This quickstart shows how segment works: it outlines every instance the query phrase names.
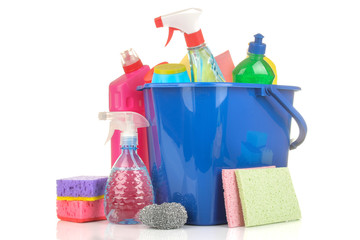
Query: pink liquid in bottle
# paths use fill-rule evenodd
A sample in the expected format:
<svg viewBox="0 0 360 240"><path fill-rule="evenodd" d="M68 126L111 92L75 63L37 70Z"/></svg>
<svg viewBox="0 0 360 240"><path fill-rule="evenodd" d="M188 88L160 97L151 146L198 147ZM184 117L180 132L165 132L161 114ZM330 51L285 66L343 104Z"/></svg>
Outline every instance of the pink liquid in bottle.
<svg viewBox="0 0 360 240"><path fill-rule="evenodd" d="M105 215L109 222L120 224L135 224L140 223L139 218L139 211L146 206L154 203L154 195L150 177L142 161L136 152L136 148L133 144L132 146L123 146L121 155L114 165L107 183L105 193Z"/></svg>
<svg viewBox="0 0 360 240"><path fill-rule="evenodd" d="M126 73L112 82L109 87L109 109L111 112L118 111L130 111L138 113L145 116L145 112L143 92L136 90L137 86L145 84L144 78L146 74L150 69L148 65L143 65L136 53L131 49L121 52L122 60L122 64L125 72ZM149 160L148 153L147 134L146 129L138 129L138 143L139 149L138 153L148 170L149 172ZM116 130L111 140L111 166L113 166L115 162L121 154L120 139L121 131Z"/></svg>

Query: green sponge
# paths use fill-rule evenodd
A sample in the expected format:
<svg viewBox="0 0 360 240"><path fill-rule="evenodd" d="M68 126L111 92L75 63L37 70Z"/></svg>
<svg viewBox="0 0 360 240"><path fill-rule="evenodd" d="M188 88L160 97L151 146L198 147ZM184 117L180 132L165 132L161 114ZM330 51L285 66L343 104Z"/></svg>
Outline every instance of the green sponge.
<svg viewBox="0 0 360 240"><path fill-rule="evenodd" d="M242 206L245 226L254 226L294 220L300 219L301 215L298 202L292 183L288 168L265 168L263 169L239 169L235 171L239 190L240 199Z"/></svg>

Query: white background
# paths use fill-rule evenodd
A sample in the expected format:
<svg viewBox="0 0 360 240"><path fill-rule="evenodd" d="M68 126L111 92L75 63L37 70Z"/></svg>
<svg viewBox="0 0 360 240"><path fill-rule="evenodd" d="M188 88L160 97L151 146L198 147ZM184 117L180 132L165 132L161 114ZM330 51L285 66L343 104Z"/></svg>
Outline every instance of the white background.
<svg viewBox="0 0 360 240"><path fill-rule="evenodd" d="M1 238L12 239L68 239L296 239L356 239L359 235L357 230L360 222L359 171L359 102L360 9L355 1L276 0L272 1L143 1L48 1L14 1L0 2L0 99L1 219ZM104 146L108 128L107 123L98 121L97 112L108 110L108 84L123 73L119 52L131 47L135 49L143 62L151 66L163 61L179 62L186 53L186 46L181 34L175 33L172 42L164 49L167 36L167 29L156 29L153 19L158 16L190 7L198 7L203 9L201 20L203 34L208 45L215 56L229 49L236 64L245 58L248 44L256 33L263 33L267 47L266 54L277 66L279 84L300 86L303 90L296 93L294 105L307 121L308 134L304 144L289 154L289 166L303 216L301 221L250 228L228 229L226 225L211 227L186 227L178 230L168 231L149 230L143 226L111 226L105 221L86 224L59 222L56 217L56 179L81 175L108 175L110 166L109 146ZM297 129L293 123L292 137L296 137Z"/></svg>

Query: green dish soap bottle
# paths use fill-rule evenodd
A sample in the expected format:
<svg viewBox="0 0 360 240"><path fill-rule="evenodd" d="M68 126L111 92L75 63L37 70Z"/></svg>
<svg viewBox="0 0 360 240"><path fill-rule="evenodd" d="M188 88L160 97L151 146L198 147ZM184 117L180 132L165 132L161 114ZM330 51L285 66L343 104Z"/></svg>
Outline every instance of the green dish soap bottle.
<svg viewBox="0 0 360 240"><path fill-rule="evenodd" d="M233 76L233 82L240 83L246 83L267 84L272 84L275 77L275 75L270 65L264 60L265 55L266 44L262 43L264 36L260 34L255 34L255 41L249 43L248 54L248 58L239 63L232 72Z"/></svg>

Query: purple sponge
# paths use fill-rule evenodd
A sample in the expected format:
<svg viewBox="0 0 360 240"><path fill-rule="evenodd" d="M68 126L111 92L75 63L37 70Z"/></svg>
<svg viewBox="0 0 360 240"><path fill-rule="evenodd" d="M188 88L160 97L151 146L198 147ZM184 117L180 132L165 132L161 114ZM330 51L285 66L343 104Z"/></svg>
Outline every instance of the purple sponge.
<svg viewBox="0 0 360 240"><path fill-rule="evenodd" d="M104 195L106 182L107 181L107 177L84 176L80 176L78 177L74 177L62 179L57 180L57 196L82 197L94 197Z"/></svg>

